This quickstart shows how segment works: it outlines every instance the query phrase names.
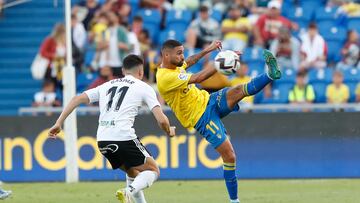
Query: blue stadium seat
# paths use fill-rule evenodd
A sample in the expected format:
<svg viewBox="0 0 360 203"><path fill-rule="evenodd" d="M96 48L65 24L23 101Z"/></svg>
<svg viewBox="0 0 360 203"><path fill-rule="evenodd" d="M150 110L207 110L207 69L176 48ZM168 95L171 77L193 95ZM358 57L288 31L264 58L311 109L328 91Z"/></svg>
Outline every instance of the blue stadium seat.
<svg viewBox="0 0 360 203"><path fill-rule="evenodd" d="M140 5L140 0L128 0L128 4L130 5L131 9L130 17L129 19L129 23L132 23L133 18L136 14L137 15Z"/></svg>
<svg viewBox="0 0 360 203"><path fill-rule="evenodd" d="M257 77L256 76L265 72L265 66L264 62L260 61L251 61L247 63L248 67L248 75L253 78L253 77Z"/></svg>
<svg viewBox="0 0 360 203"><path fill-rule="evenodd" d="M295 7L287 9L288 11L288 18L289 18L294 21L303 21L308 22L312 20L313 19L314 11L316 7L314 7L310 6L306 4L300 7Z"/></svg>
<svg viewBox="0 0 360 203"><path fill-rule="evenodd" d="M335 18L337 8L335 7L319 7L321 8L317 8L315 12L315 19L317 22L324 21L333 21Z"/></svg>
<svg viewBox="0 0 360 203"><path fill-rule="evenodd" d="M339 50L341 50L343 46L343 42L341 41L327 41L328 52L327 55L327 61L332 62L337 62L341 60L341 54Z"/></svg>
<svg viewBox="0 0 360 203"><path fill-rule="evenodd" d="M243 55L241 56L241 60L247 63L253 61L264 61L263 56L263 48L257 47L248 47L243 51Z"/></svg>
<svg viewBox="0 0 360 203"><path fill-rule="evenodd" d="M173 39L177 40L181 42L184 42L185 40L184 31L183 33L181 29L167 29L163 31L162 30L159 36L159 44L161 44L167 40L168 39Z"/></svg>
<svg viewBox="0 0 360 203"><path fill-rule="evenodd" d="M143 22L146 23L158 24L158 26L161 22L161 15L159 11L155 9L140 9L137 14L143 18Z"/></svg>
<svg viewBox="0 0 360 203"><path fill-rule="evenodd" d="M153 43L156 44L157 44L158 40L158 36L160 31L160 25L158 24L148 23L144 23L143 25L144 29L146 29L149 33L150 38L151 38Z"/></svg>
<svg viewBox="0 0 360 203"><path fill-rule="evenodd" d="M296 78L296 70L292 69L283 69L282 71L282 75L281 79L277 80L273 82L273 85L276 86L284 84L289 84L294 85Z"/></svg>
<svg viewBox="0 0 360 203"><path fill-rule="evenodd" d="M76 86L77 92L82 92L97 78L97 74L95 73L79 73L76 78Z"/></svg>
<svg viewBox="0 0 360 203"><path fill-rule="evenodd" d="M273 97L273 103L288 103L288 98L289 92L293 86L293 84L284 84L277 86L273 86L273 91L272 89Z"/></svg>
<svg viewBox="0 0 360 203"><path fill-rule="evenodd" d="M300 0L300 4L303 6L306 6L308 8L316 8L323 7L325 4L327 0Z"/></svg>
<svg viewBox="0 0 360 203"><path fill-rule="evenodd" d="M327 84L332 82L333 69L329 68L324 68L322 69L311 69L308 73L309 84L310 83L314 83L319 82Z"/></svg>
<svg viewBox="0 0 360 203"><path fill-rule="evenodd" d="M310 84L313 86L315 94L315 103L326 103L326 89L328 84L323 82L317 82Z"/></svg>
<svg viewBox="0 0 360 203"><path fill-rule="evenodd" d="M137 15L141 16L143 20L144 24L144 28L149 31L150 36L152 40L155 44L157 43L161 20L161 15L159 11L155 9L140 9L137 13Z"/></svg>
<svg viewBox="0 0 360 203"><path fill-rule="evenodd" d="M255 47L251 48L252 47L246 47L244 51L242 57L241 55L241 60L247 64L249 68L249 75L252 77L254 77L258 75L259 74L264 72L264 66L265 64L262 53L263 49L259 47Z"/></svg>
<svg viewBox="0 0 360 203"><path fill-rule="evenodd" d="M356 68L351 68L353 69L349 69L342 71L344 76L344 82L347 83L356 83L360 82L360 70Z"/></svg>
<svg viewBox="0 0 360 203"><path fill-rule="evenodd" d="M165 27L169 29L179 28L183 29L182 31L186 30L192 19L192 12L189 10L171 10L167 11L165 19Z"/></svg>
<svg viewBox="0 0 360 203"><path fill-rule="evenodd" d="M320 22L318 25L319 31L322 36L328 41L329 40L339 41L344 42L342 41L346 40L347 35L347 31L346 28L340 26L334 22L330 22L326 21L324 22Z"/></svg>
<svg viewBox="0 0 360 203"><path fill-rule="evenodd" d="M346 82L344 83L348 86L350 94L350 97L348 102L355 102L356 98L355 92L356 88L359 83L357 82Z"/></svg>
<svg viewBox="0 0 360 203"><path fill-rule="evenodd" d="M201 71L203 67L203 63L197 63L187 69L186 71L189 73L194 73L192 74L197 73Z"/></svg>
<svg viewBox="0 0 360 203"><path fill-rule="evenodd" d="M360 19L359 17L357 18L349 18L348 21L348 30L356 30L359 34L360 32Z"/></svg>

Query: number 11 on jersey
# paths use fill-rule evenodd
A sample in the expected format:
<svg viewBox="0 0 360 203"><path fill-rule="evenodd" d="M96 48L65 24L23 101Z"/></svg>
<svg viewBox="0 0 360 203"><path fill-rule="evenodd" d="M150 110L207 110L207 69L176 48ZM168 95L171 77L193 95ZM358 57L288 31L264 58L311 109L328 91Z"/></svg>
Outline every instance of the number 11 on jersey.
<svg viewBox="0 0 360 203"><path fill-rule="evenodd" d="M128 86L124 86L122 87L117 91L118 86L113 86L107 91L107 95L111 94L107 105L107 110L108 112L111 108L113 103L113 98L115 97L116 93L120 94L120 95L116 104L115 110L113 111L117 111L119 110L125 96L129 88Z"/></svg>

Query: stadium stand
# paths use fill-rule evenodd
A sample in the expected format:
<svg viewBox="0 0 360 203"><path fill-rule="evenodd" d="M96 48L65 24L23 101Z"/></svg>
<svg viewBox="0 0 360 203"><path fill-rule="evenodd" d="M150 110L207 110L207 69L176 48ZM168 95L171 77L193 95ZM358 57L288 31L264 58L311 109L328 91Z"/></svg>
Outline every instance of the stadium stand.
<svg viewBox="0 0 360 203"><path fill-rule="evenodd" d="M36 0L4 10L4 17L0 21L0 109L0 114L17 114L18 108L22 106L29 106L33 100L34 93L38 91L41 87L42 82L32 79L30 71L30 66L35 56L39 49L39 46L44 37L50 32L54 24L63 19L63 5L62 1L58 1L58 7L54 8L53 1Z"/></svg>
<svg viewBox="0 0 360 203"><path fill-rule="evenodd" d="M34 93L40 90L42 81L33 80L30 71L30 66L39 49L41 42L49 33L55 23L63 21L63 1L58 1L58 6L54 7L54 1L38 0L33 1L4 10L4 17L0 19L0 114L16 114L19 107L31 105ZM319 32L325 40L328 48L328 67L321 69L308 69L308 82L313 86L316 96L315 103L326 103L325 91L327 85L331 83L336 63L344 59L341 52L347 37L347 31L352 30L360 31L360 17L353 16L347 17L340 13L338 7L325 0L283 0L282 15L298 25L299 29L292 32L293 36L300 38L300 34L305 32L311 22L316 22ZM154 8L143 8L140 0L127 0L131 8L131 12L126 21L130 27L134 16L141 16L143 20L143 28L148 31L152 42L151 51L158 53L160 44L168 39L175 39L185 43L185 34L190 23L199 15L199 11L183 10L176 10L168 7ZM289 91L295 83L296 69L284 69L282 79L273 84L272 90L273 98L269 99L255 99L255 103L287 103ZM250 41L248 46L244 49L241 60L249 65L249 76L253 77L264 71L265 64L262 58L262 51L264 47L254 45L253 33L249 31ZM93 44L88 43L84 51L84 69L77 76L77 91L80 92L86 89L98 75L95 69L91 68L93 61L97 54ZM349 86L351 95L350 102L355 102L355 88L360 80L360 71L354 67L343 71L344 77L344 83ZM228 16L217 9L209 9L210 16L221 24L222 20ZM193 73L200 71L207 62L203 59L188 70ZM144 58L147 63L147 68L151 68L150 75L154 68L158 58L151 55L152 59ZM197 49L187 49L184 56L188 56L200 50ZM264 13L254 13L243 17L254 19ZM248 4L249 10L257 4ZM210 60L215 58L216 52L209 57ZM104 6L106 1L97 1ZM251 25L256 27L256 20ZM145 57L149 56L146 50ZM57 90L59 96L61 91ZM74 1L73 4L80 2ZM90 28L88 33L90 37Z"/></svg>

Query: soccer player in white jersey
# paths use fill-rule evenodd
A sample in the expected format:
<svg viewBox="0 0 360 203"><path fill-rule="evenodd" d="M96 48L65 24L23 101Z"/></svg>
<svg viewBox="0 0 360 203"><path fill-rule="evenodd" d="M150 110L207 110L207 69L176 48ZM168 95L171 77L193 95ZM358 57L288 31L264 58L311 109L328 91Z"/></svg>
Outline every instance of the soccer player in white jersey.
<svg viewBox="0 0 360 203"><path fill-rule="evenodd" d="M146 201L142 190L152 185L159 178L159 169L155 161L150 154L138 139L133 128L134 121L139 109L143 102L147 105L154 115L160 127L170 136L175 136L175 127L170 126L168 118L164 114L156 97L155 91L147 84L141 81L144 73L143 68L143 61L138 55L129 55L123 60L124 77L109 81L95 88L90 89L79 95L74 97L64 109L55 124L49 131L49 136L54 139L60 131L64 121L73 110L82 103L86 104L95 102L99 102L100 113L97 134L97 138L99 150L107 159L111 164L113 169L121 169L127 173L127 187L116 192L116 195L120 202L126 203L130 202L145 203Z"/></svg>

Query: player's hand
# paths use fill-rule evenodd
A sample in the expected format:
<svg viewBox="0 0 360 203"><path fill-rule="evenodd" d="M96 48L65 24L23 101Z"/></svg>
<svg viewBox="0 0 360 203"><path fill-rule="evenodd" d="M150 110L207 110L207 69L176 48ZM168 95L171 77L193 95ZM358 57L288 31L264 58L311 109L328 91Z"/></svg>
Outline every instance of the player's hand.
<svg viewBox="0 0 360 203"><path fill-rule="evenodd" d="M61 125L57 124L55 124L55 125L51 127L49 131L48 136L53 139L56 139L57 135L61 130Z"/></svg>
<svg viewBox="0 0 360 203"><path fill-rule="evenodd" d="M216 40L214 41L207 47L208 51L213 51L217 49L220 50L222 49L222 42L220 40Z"/></svg>
<svg viewBox="0 0 360 203"><path fill-rule="evenodd" d="M176 134L175 129L176 131L176 127L174 126L170 126L169 130L170 129L169 135L170 137L174 137Z"/></svg>

